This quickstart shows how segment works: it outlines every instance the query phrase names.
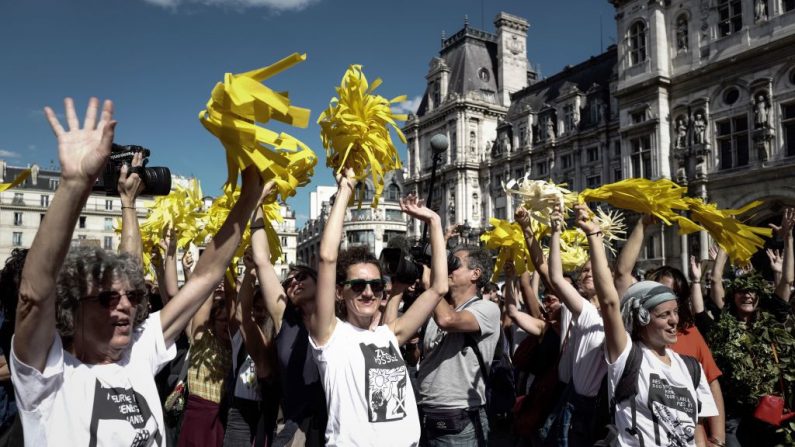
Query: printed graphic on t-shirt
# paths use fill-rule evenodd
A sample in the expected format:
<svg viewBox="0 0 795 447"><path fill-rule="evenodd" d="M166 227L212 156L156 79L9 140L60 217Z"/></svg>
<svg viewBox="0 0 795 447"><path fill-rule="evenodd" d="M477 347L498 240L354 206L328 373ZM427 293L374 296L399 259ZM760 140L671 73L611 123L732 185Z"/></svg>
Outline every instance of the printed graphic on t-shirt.
<svg viewBox="0 0 795 447"><path fill-rule="evenodd" d="M652 372L650 379L648 398L649 407L652 413L656 445L661 445L660 429L664 429L668 439L668 447L691 446L694 441L697 412L696 403L686 387L672 387L667 380Z"/></svg>
<svg viewBox="0 0 795 447"><path fill-rule="evenodd" d="M118 445L120 441L124 442L131 438L130 447L142 447L162 444L158 425L144 397L131 388L105 387L97 380L95 386L94 400L92 408L90 431L91 437L89 446ZM129 430L119 430L119 424L125 421L130 425Z"/></svg>
<svg viewBox="0 0 795 447"><path fill-rule="evenodd" d="M359 343L365 362L365 374L368 408L369 422L382 422L398 420L406 418L406 396L407 370L405 364L398 351L390 341L389 347L379 347L373 344Z"/></svg>

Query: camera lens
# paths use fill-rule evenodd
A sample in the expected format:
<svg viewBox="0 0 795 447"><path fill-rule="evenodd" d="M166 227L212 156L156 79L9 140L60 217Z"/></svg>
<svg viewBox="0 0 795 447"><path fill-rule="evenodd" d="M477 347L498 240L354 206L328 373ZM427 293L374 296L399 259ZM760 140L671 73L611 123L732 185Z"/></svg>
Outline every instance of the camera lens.
<svg viewBox="0 0 795 447"><path fill-rule="evenodd" d="M143 180L145 185L144 194L159 195L169 195L171 188L171 174L169 168L165 167L146 167L143 172Z"/></svg>

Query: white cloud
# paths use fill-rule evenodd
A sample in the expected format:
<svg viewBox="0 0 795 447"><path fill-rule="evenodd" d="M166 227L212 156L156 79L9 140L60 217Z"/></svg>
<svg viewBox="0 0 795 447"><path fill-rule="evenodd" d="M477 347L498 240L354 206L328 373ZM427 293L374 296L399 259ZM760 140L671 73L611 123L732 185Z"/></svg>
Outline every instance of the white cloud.
<svg viewBox="0 0 795 447"><path fill-rule="evenodd" d="M277 11L299 11L320 0L144 0L145 2L167 8L175 9L181 5L194 4L199 4L209 6L215 6L237 8L268 8Z"/></svg>
<svg viewBox="0 0 795 447"><path fill-rule="evenodd" d="M422 96L418 96L407 100L401 103L394 107L394 111L397 113L416 113L417 110L422 100Z"/></svg>
<svg viewBox="0 0 795 447"><path fill-rule="evenodd" d="M0 158L19 158L20 154L16 152L0 149Z"/></svg>

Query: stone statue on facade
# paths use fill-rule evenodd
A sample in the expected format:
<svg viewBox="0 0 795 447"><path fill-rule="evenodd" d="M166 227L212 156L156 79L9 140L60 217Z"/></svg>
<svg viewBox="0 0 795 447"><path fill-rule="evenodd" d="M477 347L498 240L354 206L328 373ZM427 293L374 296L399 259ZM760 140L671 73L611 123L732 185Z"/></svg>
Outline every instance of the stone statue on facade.
<svg viewBox="0 0 795 447"><path fill-rule="evenodd" d="M479 216L480 204L479 196L477 193L473 193L472 198L472 215L473 217L477 217Z"/></svg>
<svg viewBox="0 0 795 447"><path fill-rule="evenodd" d="M549 116L546 116L544 126L545 124L545 136L547 140L554 141L556 136L555 134L554 125L554 124L551 116L547 115Z"/></svg>
<svg viewBox="0 0 795 447"><path fill-rule="evenodd" d="M756 128L763 128L768 127L769 111L766 98L764 94L759 94L756 99L753 103L755 119L755 124Z"/></svg>
<svg viewBox="0 0 795 447"><path fill-rule="evenodd" d="M696 112L694 120L694 140L695 144L705 144L706 122L702 113L700 112Z"/></svg>
<svg viewBox="0 0 795 447"><path fill-rule="evenodd" d="M677 119L675 131L676 130L675 148L679 149L683 149L686 147L687 133L687 126L684 121L681 117Z"/></svg>
<svg viewBox="0 0 795 447"><path fill-rule="evenodd" d="M680 20L677 25L676 37L677 39L677 50L684 51L688 50L689 45L688 38L688 24L687 20Z"/></svg>
<svg viewBox="0 0 795 447"><path fill-rule="evenodd" d="M754 13L755 21L765 21L768 19L767 8L767 0L756 0L754 8Z"/></svg>

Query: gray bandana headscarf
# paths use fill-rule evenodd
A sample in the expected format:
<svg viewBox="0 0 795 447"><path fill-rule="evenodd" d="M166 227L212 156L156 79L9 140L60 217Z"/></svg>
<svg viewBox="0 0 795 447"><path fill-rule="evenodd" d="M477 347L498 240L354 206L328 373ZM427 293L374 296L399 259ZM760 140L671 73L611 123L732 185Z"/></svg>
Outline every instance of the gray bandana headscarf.
<svg viewBox="0 0 795 447"><path fill-rule="evenodd" d="M658 305L668 301L676 300L677 298L673 290L655 281L641 281L630 286L621 299L621 312L623 321L626 329L631 332L633 328L633 322L637 321L642 327L650 323L650 315L649 311Z"/></svg>

